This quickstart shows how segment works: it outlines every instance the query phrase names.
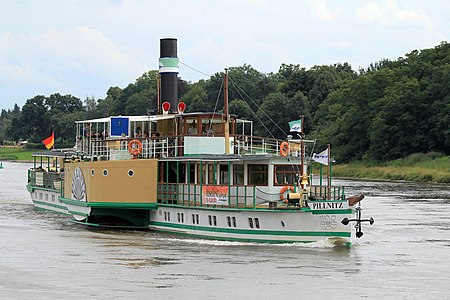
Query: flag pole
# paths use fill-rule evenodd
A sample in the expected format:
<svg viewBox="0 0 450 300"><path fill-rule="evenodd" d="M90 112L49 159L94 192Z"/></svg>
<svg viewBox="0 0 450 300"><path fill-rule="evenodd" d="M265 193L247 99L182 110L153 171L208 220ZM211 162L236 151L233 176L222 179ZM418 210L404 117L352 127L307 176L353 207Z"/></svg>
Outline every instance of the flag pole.
<svg viewBox="0 0 450 300"><path fill-rule="evenodd" d="M327 146L328 156L327 154L328 158L327 157L328 167L328 199L332 200L331 199L331 163L330 154L331 150L330 149L331 147L329 143Z"/></svg>
<svg viewBox="0 0 450 300"><path fill-rule="evenodd" d="M301 161L301 170L300 174L302 179L304 175L307 174L307 170L305 170L305 160L304 162L305 154L305 148L304 142L302 137L304 132L304 127L303 123L304 115L302 115L300 116L301 120L301 131L300 135L301 139ZM301 185L302 190L306 187L303 185Z"/></svg>

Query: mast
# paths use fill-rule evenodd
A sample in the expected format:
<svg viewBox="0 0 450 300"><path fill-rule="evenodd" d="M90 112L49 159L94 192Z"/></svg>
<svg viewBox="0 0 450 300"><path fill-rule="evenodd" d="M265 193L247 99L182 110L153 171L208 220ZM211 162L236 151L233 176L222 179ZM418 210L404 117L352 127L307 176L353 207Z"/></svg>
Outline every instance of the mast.
<svg viewBox="0 0 450 300"><path fill-rule="evenodd" d="M301 178L301 182L302 182L305 174L307 174L307 170L305 168L305 145L303 140L304 126L304 115L302 115L300 116L301 120L301 131L300 135L301 141L301 150L300 148L301 154L301 170L300 174ZM302 191L304 188L305 190L305 185L303 184L301 184Z"/></svg>
<svg viewBox="0 0 450 300"><path fill-rule="evenodd" d="M230 154L229 147L229 121L228 102L228 70L229 69L225 68L224 79L224 102L225 126L224 130L225 132L225 154Z"/></svg>
<svg viewBox="0 0 450 300"><path fill-rule="evenodd" d="M328 189L328 199L331 199L331 161L330 157L331 147L329 143L327 146L327 154L328 172L328 183L327 181Z"/></svg>

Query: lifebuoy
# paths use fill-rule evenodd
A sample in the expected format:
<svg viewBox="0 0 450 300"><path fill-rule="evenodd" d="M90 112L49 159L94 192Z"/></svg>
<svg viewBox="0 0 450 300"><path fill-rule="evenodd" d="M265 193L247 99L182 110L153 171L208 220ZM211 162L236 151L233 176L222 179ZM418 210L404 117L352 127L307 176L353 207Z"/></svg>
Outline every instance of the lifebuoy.
<svg viewBox="0 0 450 300"><path fill-rule="evenodd" d="M292 186L283 186L285 187L281 188L280 193L280 200L284 201L285 203L287 200L287 199L284 194L287 190L291 190L289 191L294 192L294 187Z"/></svg>
<svg viewBox="0 0 450 300"><path fill-rule="evenodd" d="M288 156L289 150L289 143L285 141L281 143L280 148L280 155L283 156Z"/></svg>
<svg viewBox="0 0 450 300"><path fill-rule="evenodd" d="M138 140L134 139L135 140L131 140L128 144L128 149L131 155L135 156L139 155L142 151L143 147L142 146L142 142Z"/></svg>

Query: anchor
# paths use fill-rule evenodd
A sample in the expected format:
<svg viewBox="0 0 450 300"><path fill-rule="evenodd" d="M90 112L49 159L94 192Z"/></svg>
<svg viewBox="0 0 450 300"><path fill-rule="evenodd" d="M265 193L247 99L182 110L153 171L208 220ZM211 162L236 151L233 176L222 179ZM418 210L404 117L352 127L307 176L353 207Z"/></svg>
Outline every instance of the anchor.
<svg viewBox="0 0 450 300"><path fill-rule="evenodd" d="M344 225L348 225L350 221L351 222L356 222L355 226L356 230L356 237L359 238L363 236L362 228L361 223L364 222L369 222L371 226L374 222L374 220L372 217L369 219L362 219L362 209L359 203L359 206L355 208L356 210L357 216L355 219L351 219L345 218L340 222Z"/></svg>

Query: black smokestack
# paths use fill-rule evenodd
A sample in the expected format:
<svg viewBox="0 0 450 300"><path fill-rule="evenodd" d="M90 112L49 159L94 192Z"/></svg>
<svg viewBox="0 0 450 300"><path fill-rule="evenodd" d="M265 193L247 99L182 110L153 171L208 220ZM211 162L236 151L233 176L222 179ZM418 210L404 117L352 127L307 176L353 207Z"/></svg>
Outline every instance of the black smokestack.
<svg viewBox="0 0 450 300"><path fill-rule="evenodd" d="M171 38L165 38L160 40L160 51L159 68L159 72L161 76L161 101L162 103L166 101L170 103L171 106L170 111L177 111L178 99L178 68L177 45L177 39Z"/></svg>

